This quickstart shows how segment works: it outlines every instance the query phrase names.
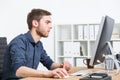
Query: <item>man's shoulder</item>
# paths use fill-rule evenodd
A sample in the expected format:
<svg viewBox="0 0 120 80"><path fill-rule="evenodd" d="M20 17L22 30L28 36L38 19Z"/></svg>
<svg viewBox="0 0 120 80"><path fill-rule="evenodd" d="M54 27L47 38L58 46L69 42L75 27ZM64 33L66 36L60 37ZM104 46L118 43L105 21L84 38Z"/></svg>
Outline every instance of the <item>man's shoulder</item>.
<svg viewBox="0 0 120 80"><path fill-rule="evenodd" d="M19 44L25 42L27 40L24 34L21 34L17 36L10 42L10 44L17 43Z"/></svg>

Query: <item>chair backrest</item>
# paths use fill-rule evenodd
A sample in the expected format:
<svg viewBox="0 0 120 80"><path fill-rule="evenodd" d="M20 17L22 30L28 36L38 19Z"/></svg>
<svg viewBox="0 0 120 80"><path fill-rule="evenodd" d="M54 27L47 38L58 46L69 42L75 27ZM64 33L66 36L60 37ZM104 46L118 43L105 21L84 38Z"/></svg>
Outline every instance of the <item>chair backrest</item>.
<svg viewBox="0 0 120 80"><path fill-rule="evenodd" d="M119 62L120 60L120 53L115 55L117 56L116 57ZM120 63L119 64L120 66Z"/></svg>
<svg viewBox="0 0 120 80"><path fill-rule="evenodd" d="M7 42L7 38L5 37L0 37L0 79L1 79L3 72L3 66L4 56L5 51L6 53Z"/></svg>

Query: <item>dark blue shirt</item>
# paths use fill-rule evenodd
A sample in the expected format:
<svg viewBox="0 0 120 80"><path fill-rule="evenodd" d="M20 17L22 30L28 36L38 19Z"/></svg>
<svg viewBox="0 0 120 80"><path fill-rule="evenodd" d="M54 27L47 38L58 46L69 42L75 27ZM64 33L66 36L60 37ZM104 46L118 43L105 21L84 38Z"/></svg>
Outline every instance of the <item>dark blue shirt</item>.
<svg viewBox="0 0 120 80"><path fill-rule="evenodd" d="M46 67L48 68L46 69L50 69L50 67L53 62L47 54L43 47L42 42L40 41L36 43L35 42L30 33L30 32L25 33L27 34L22 34L13 39L8 46L7 51L5 55L4 66L4 78L5 80L8 79L13 79L13 78L15 79L20 78L15 75L17 69L22 66L26 66L30 68L37 69L39 62L40 62Z"/></svg>

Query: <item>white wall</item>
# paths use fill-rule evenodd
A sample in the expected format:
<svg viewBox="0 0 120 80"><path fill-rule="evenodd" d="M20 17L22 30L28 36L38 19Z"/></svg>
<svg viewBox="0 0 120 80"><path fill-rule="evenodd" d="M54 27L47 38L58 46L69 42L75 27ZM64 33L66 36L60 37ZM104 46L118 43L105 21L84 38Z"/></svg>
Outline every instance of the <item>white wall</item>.
<svg viewBox="0 0 120 80"><path fill-rule="evenodd" d="M33 8L42 8L51 11L53 15L52 14L53 24L68 23L84 23L88 22L89 23L96 22L100 22L102 16L104 15L108 15L114 18L116 22L120 22L120 9L119 11L120 5L120 0L0 0L0 36L6 36L8 40L8 44L12 38L13 39L16 36L21 33L26 33L24 32L28 31L28 30L26 22L26 17L28 12ZM54 58L54 37L53 32L54 34L54 29L53 29L50 34L50 36L46 39L42 39L42 40L44 43L46 49L48 53L48 55L50 55L53 60Z"/></svg>
<svg viewBox="0 0 120 80"><path fill-rule="evenodd" d="M26 17L29 11L33 8L42 8L48 10L52 12L52 10L54 7L54 2L47 0L0 0L0 23L1 21L0 26L0 36L6 36L8 40L8 43L16 36L22 33L26 33L28 30L28 29L26 22L26 18L28 17ZM44 42L45 48L48 54L48 56L49 54L51 58L54 59L54 40L53 29L50 33L50 36L48 38L44 39L41 40Z"/></svg>
<svg viewBox="0 0 120 80"><path fill-rule="evenodd" d="M120 5L120 0L59 0L57 3L57 8L59 8L55 11L57 11L55 15L54 13L55 17L55 20L58 24L58 22L63 23L77 23L92 22L98 22L100 21L102 16L104 15L108 15L112 17L118 22L120 22L120 12L119 7L120 7L119 3Z"/></svg>

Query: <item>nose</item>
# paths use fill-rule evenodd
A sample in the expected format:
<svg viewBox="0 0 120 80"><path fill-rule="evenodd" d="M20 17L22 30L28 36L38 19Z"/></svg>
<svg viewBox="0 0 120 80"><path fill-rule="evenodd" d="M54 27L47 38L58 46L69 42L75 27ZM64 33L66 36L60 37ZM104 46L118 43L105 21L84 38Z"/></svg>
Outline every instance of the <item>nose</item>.
<svg viewBox="0 0 120 80"><path fill-rule="evenodd" d="M50 23L49 28L52 29L52 24L51 25Z"/></svg>
<svg viewBox="0 0 120 80"><path fill-rule="evenodd" d="M52 27L49 28L52 29Z"/></svg>

